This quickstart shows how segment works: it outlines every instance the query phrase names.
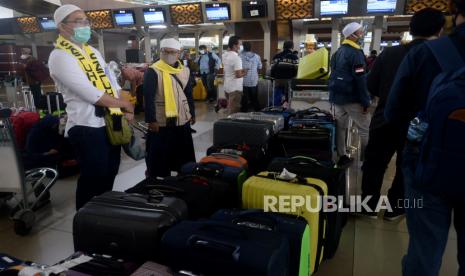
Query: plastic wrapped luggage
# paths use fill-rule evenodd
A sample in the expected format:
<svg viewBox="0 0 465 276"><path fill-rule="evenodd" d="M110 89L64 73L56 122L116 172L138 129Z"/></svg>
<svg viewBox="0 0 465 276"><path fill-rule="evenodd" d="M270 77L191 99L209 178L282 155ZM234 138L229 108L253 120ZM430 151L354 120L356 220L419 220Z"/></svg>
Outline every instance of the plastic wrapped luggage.
<svg viewBox="0 0 465 276"><path fill-rule="evenodd" d="M346 192L345 184L346 182L346 174L345 170L336 168L322 164L316 160L311 158L300 156L290 158L277 158L273 159L268 168L269 171L274 172L281 172L285 169L292 173L304 178L308 177L320 179L327 184L328 190L328 195L338 197L345 196ZM347 221L347 213L335 212L327 213L327 222L325 246L325 250L324 255L325 259L329 259L333 257L337 250L342 232L343 228Z"/></svg>
<svg viewBox="0 0 465 276"><path fill-rule="evenodd" d="M174 177L167 177L163 179L146 179L132 188L125 192L156 195L161 194L178 198L183 200L187 204L188 214L188 218L193 219L206 218L211 216L216 210L224 208L234 208L238 206L238 191L237 186L220 179L212 177L206 177L194 175L183 175Z"/></svg>
<svg viewBox="0 0 465 276"><path fill-rule="evenodd" d="M206 100L207 96L207 91L203 84L201 78L196 78L196 84L193 89L193 99L196 100L201 101Z"/></svg>
<svg viewBox="0 0 465 276"><path fill-rule="evenodd" d="M305 202L311 207L312 211L304 207L296 208L294 213L290 207L288 212L281 212L293 215L297 215L306 219L309 226L310 232L310 236L309 245L311 249L310 272L315 273L318 269L319 265L323 259L326 221L326 214L323 212L317 212L320 198L327 195L327 188L325 183L318 179L308 178L301 180L294 179L292 180L282 180L278 178L279 174L267 172L263 172L250 178L244 184L242 194L242 198L243 208L250 209L265 209L265 197L275 196L279 202L280 196L284 199L293 196L300 196L305 198L310 196L310 203ZM279 206L275 205L274 206L279 212Z"/></svg>
<svg viewBox="0 0 465 276"><path fill-rule="evenodd" d="M164 230L187 217L187 207L185 202L177 198L165 196L158 194L152 196L111 191L95 197L79 210L74 217L73 226L74 250L85 252L107 254L118 257L141 260L149 260L155 258L158 248L159 242Z"/></svg>
<svg viewBox="0 0 465 276"><path fill-rule="evenodd" d="M305 56L301 59L299 63L297 75L297 79L328 79L330 70L330 58L329 51L325 48L320 48L320 49L310 54Z"/></svg>
<svg viewBox="0 0 465 276"><path fill-rule="evenodd" d="M34 125L40 121L40 117L38 113L34 112L16 112L10 117L10 121L13 127L15 138L18 146L20 150L23 150L26 144L28 134L30 130Z"/></svg>
<svg viewBox="0 0 465 276"><path fill-rule="evenodd" d="M214 146L223 146L235 144L245 144L253 146L262 146L267 148L270 140L273 134L273 123L254 120L247 120L249 121L230 119L220 119L214 123L213 132L213 140Z"/></svg>
<svg viewBox="0 0 465 276"><path fill-rule="evenodd" d="M288 275L289 259L289 245L287 239L280 233L238 226L230 223L208 220L202 221L184 221L169 229L162 238L162 249L169 265L178 270L186 270L207 276L213 275L236 276L283 276Z"/></svg>
<svg viewBox="0 0 465 276"><path fill-rule="evenodd" d="M240 226L260 229L270 231L274 231L282 234L288 238L290 250L289 269L289 276L306 276L310 275L309 267L310 269L310 250L309 246L310 232L307 222L303 219L296 216L267 212L259 209L250 209L248 210L220 210L211 217L212 220L226 221Z"/></svg>
<svg viewBox="0 0 465 276"><path fill-rule="evenodd" d="M250 112L248 113L236 113L229 116L228 118L239 120L255 120L274 123L273 124L273 128L274 134L276 134L283 129L285 124L284 121L284 117L280 115L275 115L267 114L260 112Z"/></svg>

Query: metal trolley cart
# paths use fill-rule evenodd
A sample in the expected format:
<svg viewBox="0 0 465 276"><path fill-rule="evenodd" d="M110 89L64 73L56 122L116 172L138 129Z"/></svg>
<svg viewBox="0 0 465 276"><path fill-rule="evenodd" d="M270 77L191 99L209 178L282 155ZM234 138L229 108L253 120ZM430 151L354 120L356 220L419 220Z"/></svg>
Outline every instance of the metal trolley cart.
<svg viewBox="0 0 465 276"><path fill-rule="evenodd" d="M315 80L295 79L291 81L289 96L289 103L291 108L299 111L298 102L304 102L309 105L318 107L322 109L334 111L333 107L329 102L329 97L328 80ZM349 119L347 133L346 135L347 155L355 160L354 165L348 168L346 174L346 203L350 203L350 195L354 195L359 194L361 189L358 185L360 176L360 169L358 165L360 158L361 160L360 151L361 146L360 143L360 138L356 127L352 119Z"/></svg>
<svg viewBox="0 0 465 276"><path fill-rule="evenodd" d="M30 231L35 222L35 212L49 195L49 190L56 182L58 175L56 170L49 168L39 168L27 171L24 171L20 153L16 144L12 127L9 119L11 114L11 109L0 109L0 205L7 204L14 204L11 213L11 218L14 222L14 230L17 235L27 235Z"/></svg>

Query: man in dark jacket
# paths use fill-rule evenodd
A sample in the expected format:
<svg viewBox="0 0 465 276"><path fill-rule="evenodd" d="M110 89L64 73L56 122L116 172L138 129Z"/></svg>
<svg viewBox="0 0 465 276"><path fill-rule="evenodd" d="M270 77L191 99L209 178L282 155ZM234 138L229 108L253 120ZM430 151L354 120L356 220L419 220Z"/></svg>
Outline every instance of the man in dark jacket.
<svg viewBox="0 0 465 276"><path fill-rule="evenodd" d="M293 41L285 41L283 47L283 51L277 54L273 58L271 68L271 76L275 78L274 97L272 100L272 105L279 106L287 99L289 87L288 86L288 80L294 78L297 74L297 70L299 62L299 58L293 51L294 45Z"/></svg>
<svg viewBox="0 0 465 276"><path fill-rule="evenodd" d="M445 22L445 18L441 11L430 8L426 8L414 14L410 23L410 32L414 40L408 44L385 49L377 59L368 77L367 82L369 92L380 99L372 119L370 127L369 137L369 141L365 151L365 157L363 166L362 191L363 196L373 196L368 204L370 208L374 210L380 198L380 192L383 182L384 174L391 159L396 152L397 154L396 167L396 174L389 191L388 196L390 203L393 208L393 212L386 212L383 219L392 220L396 219L404 214L404 210L401 206L397 206L400 199L404 198L404 189L402 171L401 167L402 161L402 153L404 146L407 130L405 126L386 122L384 116L384 110L391 87L398 69L403 59L409 50L421 44L428 39L437 37L443 27ZM371 218L377 218L377 213L363 213Z"/></svg>
<svg viewBox="0 0 465 276"><path fill-rule="evenodd" d="M341 46L333 56L331 60L331 74L329 82L330 102L335 105L337 125L337 147L339 158L338 166L343 167L352 161L347 157L346 146L346 135L349 118L353 120L358 128L362 143L362 147L361 151L363 156L364 149L368 141L368 133L370 121L370 117L368 113L368 108L371 104L366 85L366 61L365 56L360 45L363 41L364 33L363 26L356 22L352 22L345 26L342 32L345 38Z"/></svg>
<svg viewBox="0 0 465 276"><path fill-rule="evenodd" d="M406 209L407 224L410 237L408 251L403 260L403 276L410 276L416 275L431 276L439 275L443 254L447 243L453 213L457 237L457 242L459 270L458 275L465 276L465 209L463 199L458 202L442 196L441 191L431 190L416 181L415 174L419 156L420 144L413 142L407 142L404 152L403 170L405 186L405 195L411 204L421 202L421 206L416 208L412 207ZM398 71L385 108L385 114L387 121L407 125L417 114L425 109L430 90L435 78L443 71L428 45L424 43L410 51L404 59ZM463 60L465 60L465 0L450 0L450 10L454 17L454 22L457 27L451 35L440 39L450 39ZM463 185L463 179L457 179L458 185ZM443 49L447 51L451 49Z"/></svg>

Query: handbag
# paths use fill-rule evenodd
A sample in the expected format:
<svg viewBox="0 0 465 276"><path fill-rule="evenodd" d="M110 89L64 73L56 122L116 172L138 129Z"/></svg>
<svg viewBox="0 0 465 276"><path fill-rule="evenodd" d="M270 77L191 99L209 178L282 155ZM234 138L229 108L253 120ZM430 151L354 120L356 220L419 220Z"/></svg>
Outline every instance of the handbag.
<svg viewBox="0 0 465 276"><path fill-rule="evenodd" d="M131 128L129 125L129 123L125 117L120 115L112 115L108 112L106 112L104 118L106 126L106 130L109 140L110 144L115 145L123 145L127 144L131 142L131 138L133 135Z"/></svg>

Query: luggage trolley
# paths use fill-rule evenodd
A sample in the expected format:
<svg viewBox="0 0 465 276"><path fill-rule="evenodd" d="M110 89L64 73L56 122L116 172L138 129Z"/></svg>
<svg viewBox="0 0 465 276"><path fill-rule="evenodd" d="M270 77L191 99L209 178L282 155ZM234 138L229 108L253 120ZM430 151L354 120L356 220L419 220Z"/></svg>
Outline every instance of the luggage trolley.
<svg viewBox="0 0 465 276"><path fill-rule="evenodd" d="M34 211L41 207L41 205L49 194L49 190L55 183L58 177L57 171L50 168L39 168L27 171L24 170L20 154L14 138L13 130L9 118L11 115L11 109L0 109L0 174L2 178L0 181L0 204L16 200L17 204L13 208L10 216L14 223L14 230L17 235L27 235L35 222L35 215Z"/></svg>

